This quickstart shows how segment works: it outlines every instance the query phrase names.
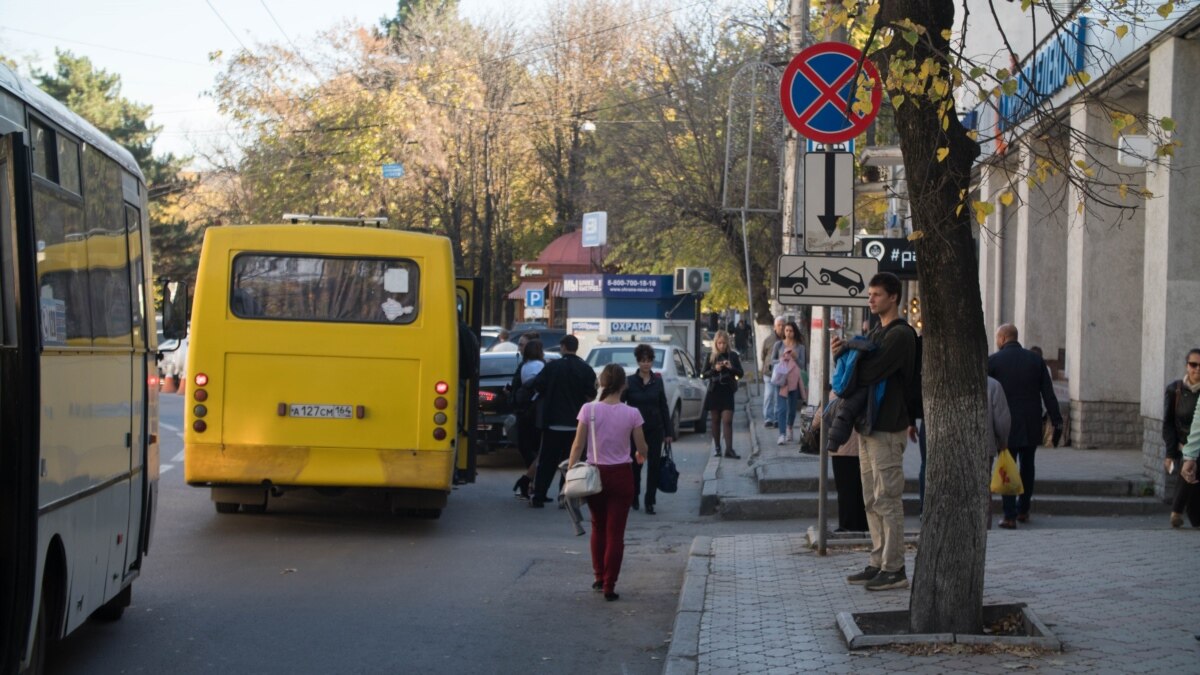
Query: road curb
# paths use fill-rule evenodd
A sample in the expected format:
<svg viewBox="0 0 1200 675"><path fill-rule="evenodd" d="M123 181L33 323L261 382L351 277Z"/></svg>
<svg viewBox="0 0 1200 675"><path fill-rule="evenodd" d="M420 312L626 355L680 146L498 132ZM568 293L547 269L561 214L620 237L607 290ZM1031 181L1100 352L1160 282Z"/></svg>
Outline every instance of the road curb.
<svg viewBox="0 0 1200 675"><path fill-rule="evenodd" d="M701 619L703 613L712 556L712 537L698 536L693 540L682 586L673 629L671 643L663 671L665 675L696 675L698 668L698 659Z"/></svg>

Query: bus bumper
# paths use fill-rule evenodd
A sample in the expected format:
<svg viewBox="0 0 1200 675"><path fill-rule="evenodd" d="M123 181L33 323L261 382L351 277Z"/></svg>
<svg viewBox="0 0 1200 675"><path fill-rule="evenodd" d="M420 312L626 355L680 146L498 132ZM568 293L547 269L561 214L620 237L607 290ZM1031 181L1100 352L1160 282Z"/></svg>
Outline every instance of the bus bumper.
<svg viewBox="0 0 1200 675"><path fill-rule="evenodd" d="M281 486L406 488L450 491L455 458L452 451L361 448L338 448L243 445L191 444L185 446L185 481L194 486L271 484Z"/></svg>

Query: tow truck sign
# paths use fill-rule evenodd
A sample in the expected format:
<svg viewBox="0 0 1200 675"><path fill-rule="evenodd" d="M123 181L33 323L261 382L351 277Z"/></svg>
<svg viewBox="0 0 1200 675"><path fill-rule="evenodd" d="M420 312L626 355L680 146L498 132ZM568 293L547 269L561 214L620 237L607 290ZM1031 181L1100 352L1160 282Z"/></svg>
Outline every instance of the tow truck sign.
<svg viewBox="0 0 1200 675"><path fill-rule="evenodd" d="M776 300L785 305L836 306L867 306L867 284L878 271L878 262L875 258L819 256L793 256L785 255L778 258Z"/></svg>

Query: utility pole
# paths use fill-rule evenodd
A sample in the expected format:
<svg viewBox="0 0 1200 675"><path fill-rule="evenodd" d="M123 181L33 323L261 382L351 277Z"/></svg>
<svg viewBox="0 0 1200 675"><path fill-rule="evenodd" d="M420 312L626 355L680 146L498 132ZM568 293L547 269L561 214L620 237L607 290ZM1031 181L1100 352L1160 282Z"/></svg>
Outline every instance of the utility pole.
<svg viewBox="0 0 1200 675"><path fill-rule="evenodd" d="M802 254L801 237L801 225L798 219L798 214L802 213L803 179L801 168L801 145L803 141L794 129L787 128L784 152L784 193L782 215L783 222L781 251L786 255ZM808 30L809 8L809 0L790 0L789 17L789 60L797 54L806 46Z"/></svg>

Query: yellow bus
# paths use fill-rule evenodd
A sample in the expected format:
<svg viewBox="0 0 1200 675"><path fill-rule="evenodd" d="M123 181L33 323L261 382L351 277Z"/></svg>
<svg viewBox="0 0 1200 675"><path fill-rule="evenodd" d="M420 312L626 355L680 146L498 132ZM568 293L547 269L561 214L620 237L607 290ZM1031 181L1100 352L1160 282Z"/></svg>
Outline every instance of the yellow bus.
<svg viewBox="0 0 1200 675"><path fill-rule="evenodd" d="M453 485L457 451L468 451L458 432L458 324L454 270L450 240L432 234L317 223L211 227L205 233L193 302L185 427L185 478L189 485L210 488L217 512L263 511L269 498L294 488L373 488L386 490L390 506L434 519L439 516Z"/></svg>

